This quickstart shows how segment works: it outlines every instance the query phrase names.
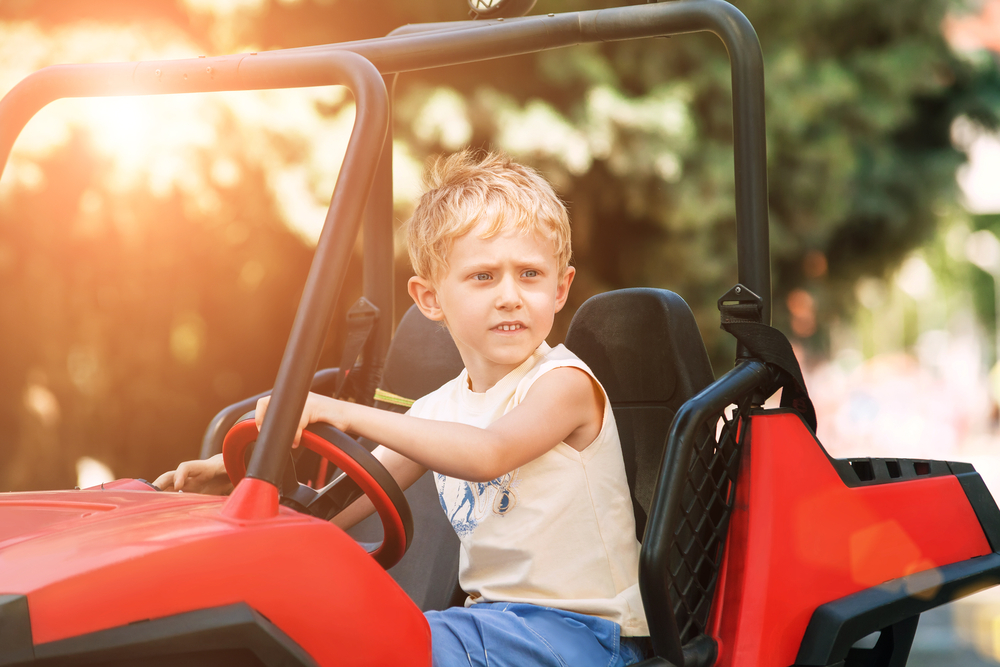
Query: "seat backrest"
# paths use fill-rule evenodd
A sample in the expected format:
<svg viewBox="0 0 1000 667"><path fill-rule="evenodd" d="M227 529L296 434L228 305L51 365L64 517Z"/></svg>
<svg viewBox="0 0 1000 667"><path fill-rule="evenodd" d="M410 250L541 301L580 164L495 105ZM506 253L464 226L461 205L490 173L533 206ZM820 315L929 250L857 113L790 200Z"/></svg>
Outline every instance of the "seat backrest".
<svg viewBox="0 0 1000 667"><path fill-rule="evenodd" d="M403 559L388 572L423 611L448 608L455 596L460 551L458 538L441 507L434 482L429 471L405 492L414 520L413 541ZM425 318L414 304L399 323L386 357L380 388L408 399L417 399L435 390L459 374L464 365L450 334L441 324ZM358 542L377 542L381 540L381 526L377 516L373 516L348 531ZM406 408L376 401L376 407L403 412ZM362 437L361 442L371 450L376 445Z"/></svg>
<svg viewBox="0 0 1000 667"><path fill-rule="evenodd" d="M456 377L465 367L450 334L442 324L426 319L414 304L409 309L399 323L387 353L380 384L381 389L409 399L417 399L435 390Z"/></svg>
<svg viewBox="0 0 1000 667"><path fill-rule="evenodd" d="M667 290L647 288L633 288L599 294L586 301L574 315L564 344L587 363L603 386L610 400L617 424L635 512L637 537L642 538L669 427L679 407L714 380L711 364L693 313L680 296Z"/></svg>

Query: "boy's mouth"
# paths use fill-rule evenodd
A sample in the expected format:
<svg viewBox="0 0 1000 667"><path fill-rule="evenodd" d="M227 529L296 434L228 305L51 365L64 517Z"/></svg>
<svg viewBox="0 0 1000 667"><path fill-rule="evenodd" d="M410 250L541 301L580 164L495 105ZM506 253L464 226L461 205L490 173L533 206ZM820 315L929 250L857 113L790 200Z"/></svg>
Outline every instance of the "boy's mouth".
<svg viewBox="0 0 1000 667"><path fill-rule="evenodd" d="M502 324L498 325L493 329L500 331L514 331L519 330L524 328L524 325L520 323L513 323L509 324Z"/></svg>

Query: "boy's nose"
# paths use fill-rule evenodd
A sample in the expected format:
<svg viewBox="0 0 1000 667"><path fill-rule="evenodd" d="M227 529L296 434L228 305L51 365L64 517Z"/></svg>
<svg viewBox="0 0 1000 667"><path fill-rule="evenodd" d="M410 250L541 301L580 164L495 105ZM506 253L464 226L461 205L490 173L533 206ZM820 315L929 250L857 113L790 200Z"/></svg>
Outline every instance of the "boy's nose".
<svg viewBox="0 0 1000 667"><path fill-rule="evenodd" d="M509 277L504 277L499 283L497 287L497 307L507 309L514 308L520 305L520 293L514 280Z"/></svg>

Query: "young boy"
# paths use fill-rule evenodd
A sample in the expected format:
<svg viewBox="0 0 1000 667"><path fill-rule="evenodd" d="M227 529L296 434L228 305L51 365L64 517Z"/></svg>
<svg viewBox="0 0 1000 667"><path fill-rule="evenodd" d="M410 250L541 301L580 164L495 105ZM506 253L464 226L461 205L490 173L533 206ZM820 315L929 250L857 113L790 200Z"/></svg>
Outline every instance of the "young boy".
<svg viewBox="0 0 1000 667"><path fill-rule="evenodd" d="M310 394L299 429L318 420L383 443L375 452L404 490L428 469L434 470L441 503L461 540L460 583L469 596L465 607L426 613L432 632L434 665L618 667L642 660L641 640L648 632L637 581L639 550L617 428L605 393L586 365L564 347L545 344L556 313L564 307L573 278L568 217L565 207L542 176L502 155L464 152L436 162L428 177L429 188L407 225L408 251L416 274L408 283L409 293L424 315L447 326L466 366L458 378L415 402L406 416ZM156 487L218 493L227 484L221 457L185 463L156 480ZM364 498L336 518L338 525L350 526L374 511ZM266 397L257 406L258 427L268 407Z"/></svg>

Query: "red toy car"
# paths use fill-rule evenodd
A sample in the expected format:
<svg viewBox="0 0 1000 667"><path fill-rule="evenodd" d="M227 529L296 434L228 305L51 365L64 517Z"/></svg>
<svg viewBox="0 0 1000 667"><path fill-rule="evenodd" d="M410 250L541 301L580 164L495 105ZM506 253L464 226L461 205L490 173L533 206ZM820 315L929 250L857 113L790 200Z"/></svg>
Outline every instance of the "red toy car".
<svg viewBox="0 0 1000 667"><path fill-rule="evenodd" d="M716 381L691 311L678 295L662 290L637 288L595 296L575 316L565 343L591 366L609 394L619 426L642 546L640 580L655 656L641 664L683 667L898 666L905 664L920 612L1000 581L1000 510L970 464L906 459L831 459L816 439L811 406L787 340L771 327L762 58L755 32L741 12L722 0L681 1L529 18L408 26L385 38L293 50L189 60L47 67L23 80L0 103L0 155L5 160L22 127L44 104L68 96L140 95L341 84L350 87L358 107L356 123L261 433L241 418L253 398L222 411L209 427L202 454L224 449L227 469L238 485L228 498L159 493L143 482L125 479L96 489L0 494L0 665L430 665L430 635L420 607L444 606L454 596L457 549L443 535L436 497L424 504L419 483L404 496L365 447L333 428L317 427L303 439L322 462L289 461L292 438L309 388L343 392L358 401L387 407L430 391L457 373L458 357L447 334L410 312L393 334L392 295L390 83L394 74L590 42L711 30L726 44L732 65L739 283L719 301L724 327L739 340L736 367ZM355 238L364 226L366 299L350 311L343 370L314 371ZM386 537L373 553L326 520L363 492L374 498ZM780 386L785 407L766 411L759 406ZM874 648L855 648L857 639L880 632ZM408 558L387 574L413 542Z"/></svg>

